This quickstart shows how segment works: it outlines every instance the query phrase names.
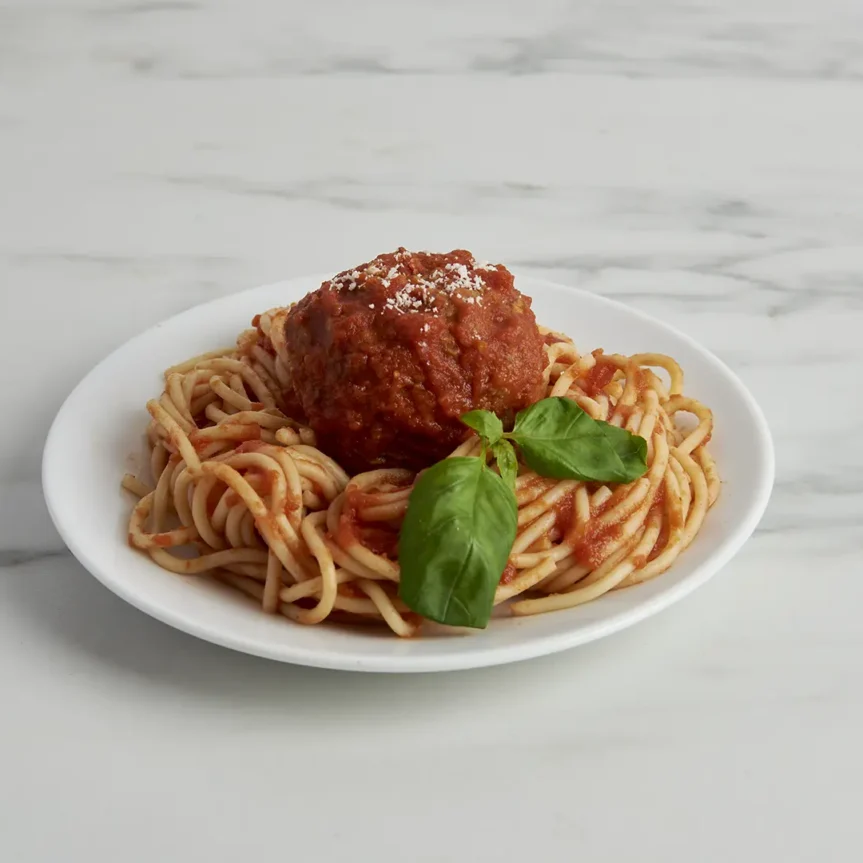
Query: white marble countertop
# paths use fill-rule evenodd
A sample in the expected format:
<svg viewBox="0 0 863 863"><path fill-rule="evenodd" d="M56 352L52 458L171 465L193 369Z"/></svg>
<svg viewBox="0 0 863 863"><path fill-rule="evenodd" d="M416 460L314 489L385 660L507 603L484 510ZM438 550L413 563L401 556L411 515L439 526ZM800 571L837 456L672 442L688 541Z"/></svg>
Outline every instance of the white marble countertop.
<svg viewBox="0 0 863 863"><path fill-rule="evenodd" d="M0 4L0 339L6 408L0 435L0 860L12 862L183 860L570 861L848 861L860 859L863 609L863 398L863 7L858 1L529 2L252 2L209 0L19 0ZM40 494L39 463L45 432L63 397L94 362L140 329L203 300L283 277L348 265L398 245L445 249L457 246L625 301L685 329L724 358L753 390L772 425L779 464L774 498L759 532L725 571L687 601L619 636L547 659L475 672L415 677L351 675L284 666L228 652L169 629L116 600L73 560L50 525Z"/></svg>

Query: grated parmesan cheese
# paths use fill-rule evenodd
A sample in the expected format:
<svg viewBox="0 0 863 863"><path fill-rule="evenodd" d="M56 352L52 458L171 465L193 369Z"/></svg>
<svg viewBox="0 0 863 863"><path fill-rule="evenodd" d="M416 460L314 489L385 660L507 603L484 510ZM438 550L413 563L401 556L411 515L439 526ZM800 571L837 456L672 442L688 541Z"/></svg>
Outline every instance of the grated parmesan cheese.
<svg viewBox="0 0 863 863"><path fill-rule="evenodd" d="M426 275L414 272L411 265L412 253L401 247L390 256L379 256L364 266L336 276L330 283L334 290L351 292L363 287L366 280L370 278L379 279L382 287L388 290L395 279L404 278L404 284L391 296L386 298L383 309L401 314L422 312L437 313L435 300L441 293L458 298L469 305L482 305L481 295L486 289L486 284L478 271L494 271L499 266L488 262L478 263L471 256L470 263L448 263ZM396 263L387 267L386 275L384 257ZM376 308L371 303L368 308Z"/></svg>

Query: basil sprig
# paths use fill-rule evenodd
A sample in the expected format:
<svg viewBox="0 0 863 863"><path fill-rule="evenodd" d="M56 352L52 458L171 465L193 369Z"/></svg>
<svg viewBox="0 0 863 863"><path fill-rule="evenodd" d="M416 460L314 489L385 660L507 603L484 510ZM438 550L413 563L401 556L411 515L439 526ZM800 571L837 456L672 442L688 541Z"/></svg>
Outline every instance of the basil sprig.
<svg viewBox="0 0 863 863"><path fill-rule="evenodd" d="M645 439L606 422L595 420L571 399L555 397L543 399L518 414L512 432L506 436L518 444L527 465L539 475L553 478L622 483L633 481L645 473L647 448Z"/></svg>
<svg viewBox="0 0 863 863"><path fill-rule="evenodd" d="M490 618L495 591L510 554L517 530L517 506L515 487L518 465L513 443L517 445L526 464L541 476L603 482L630 482L646 473L646 440L623 429L593 419L574 402L565 398L545 398L518 414L512 432L505 433L500 419L490 411L476 410L464 415L461 420L479 434L483 448L481 457L453 457L438 463L420 475L412 492L399 539L400 596L409 608L425 617L449 625L485 628ZM500 473L495 473L486 462L490 451Z"/></svg>
<svg viewBox="0 0 863 863"><path fill-rule="evenodd" d="M461 422L475 430L488 445L493 445L503 436L504 432L502 421L494 413L485 410L474 410L461 416Z"/></svg>

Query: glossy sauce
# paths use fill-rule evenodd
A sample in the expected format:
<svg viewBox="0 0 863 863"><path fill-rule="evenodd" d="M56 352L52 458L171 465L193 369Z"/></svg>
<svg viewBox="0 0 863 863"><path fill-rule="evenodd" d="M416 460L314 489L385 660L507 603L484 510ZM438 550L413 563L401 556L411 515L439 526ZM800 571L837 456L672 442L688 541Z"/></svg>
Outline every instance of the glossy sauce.
<svg viewBox="0 0 863 863"><path fill-rule="evenodd" d="M511 563L507 563L500 578L499 584L504 585L508 584L516 578L518 572L515 566Z"/></svg>
<svg viewBox="0 0 863 863"><path fill-rule="evenodd" d="M383 466L424 468L447 456L469 434L458 417L478 407L495 412L506 422L542 396L543 343L528 299L515 288L511 274L502 266L479 265L468 251L457 250L445 255L397 251L335 276L292 308L285 324L286 359L294 390L322 447L351 473Z"/></svg>
<svg viewBox="0 0 863 863"><path fill-rule="evenodd" d="M345 501L339 521L336 540L343 549L358 543L372 552L386 557L391 560L396 560L398 555L398 530L381 521L366 525L359 516L362 509L381 503L380 494L368 493L355 489L350 489L346 494Z"/></svg>
<svg viewBox="0 0 863 863"><path fill-rule="evenodd" d="M619 521L607 525L599 522L599 517L618 503L627 491L622 485L603 503L592 509L590 518L585 526L580 528L573 526L565 541L572 547L575 559L581 565L594 569L600 565L608 555L608 546L620 536L623 524Z"/></svg>
<svg viewBox="0 0 863 863"><path fill-rule="evenodd" d="M554 509L556 518L553 529L557 532L559 536L564 536L569 533L573 525L575 509L575 489L570 493L565 495L554 504Z"/></svg>
<svg viewBox="0 0 863 863"><path fill-rule="evenodd" d="M599 349L592 354L598 359L596 363L586 374L582 380L582 387L586 394L594 399L612 380L617 370L616 365L601 358L602 351Z"/></svg>

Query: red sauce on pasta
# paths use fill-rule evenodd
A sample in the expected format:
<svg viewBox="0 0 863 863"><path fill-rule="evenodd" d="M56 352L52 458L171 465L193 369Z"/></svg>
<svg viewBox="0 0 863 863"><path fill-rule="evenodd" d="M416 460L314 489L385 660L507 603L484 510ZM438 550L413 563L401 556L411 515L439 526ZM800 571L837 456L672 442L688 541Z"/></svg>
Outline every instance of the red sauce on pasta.
<svg viewBox="0 0 863 863"><path fill-rule="evenodd" d="M516 568L512 563L508 563L504 569L500 579L500 585L505 585L514 580L518 573Z"/></svg>
<svg viewBox="0 0 863 863"><path fill-rule="evenodd" d="M597 362L586 374L583 379L582 387L587 395L594 398L611 382L617 370L617 366L610 362L602 359L602 350L594 351L594 356L597 357Z"/></svg>

